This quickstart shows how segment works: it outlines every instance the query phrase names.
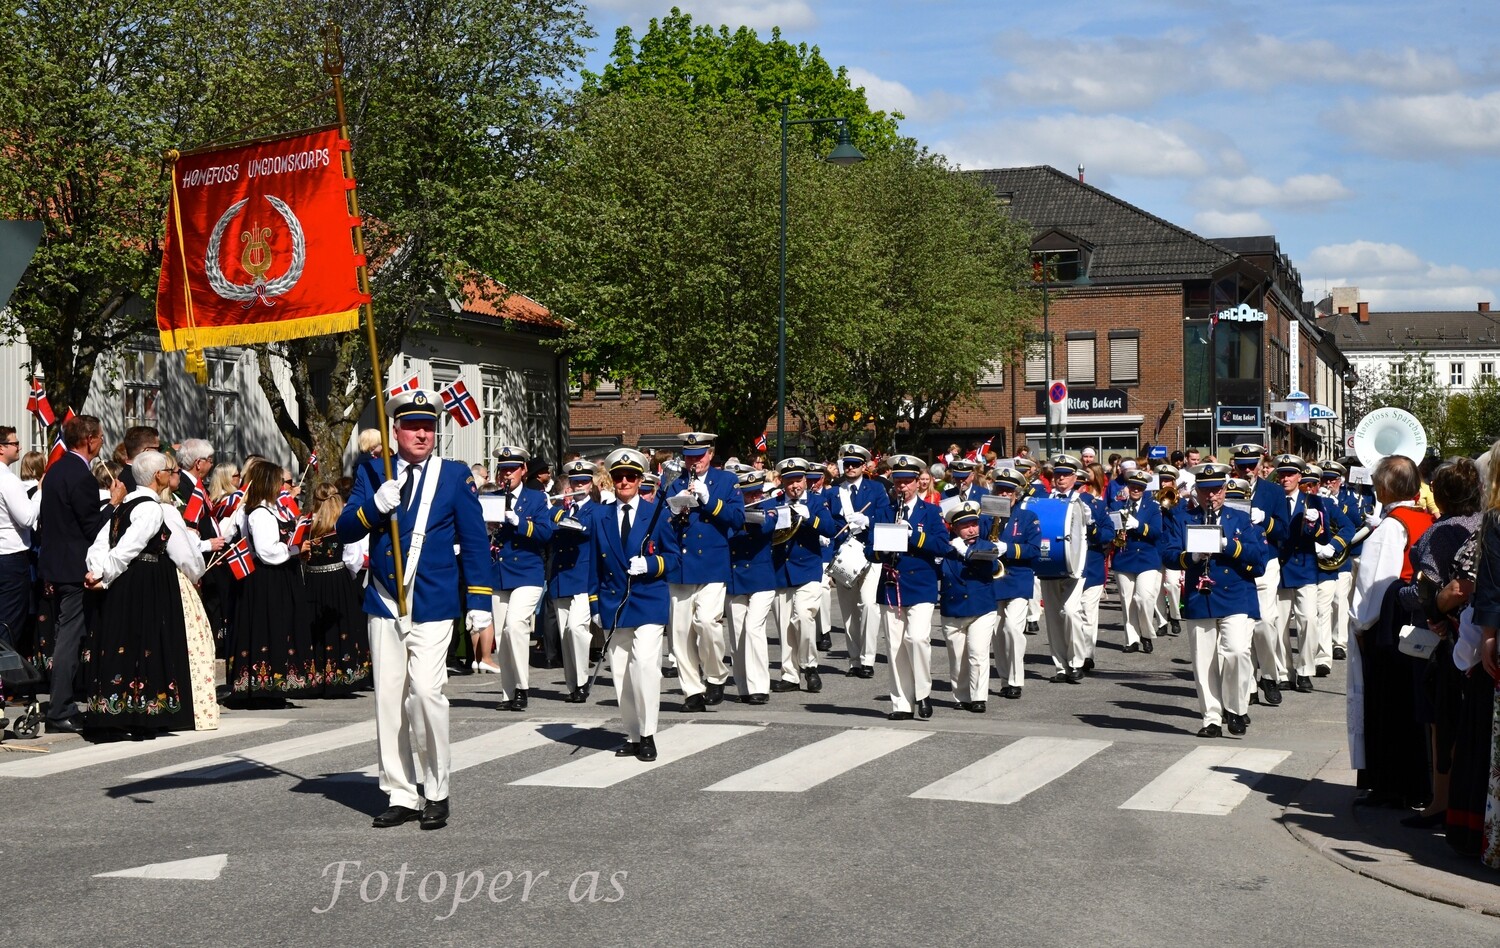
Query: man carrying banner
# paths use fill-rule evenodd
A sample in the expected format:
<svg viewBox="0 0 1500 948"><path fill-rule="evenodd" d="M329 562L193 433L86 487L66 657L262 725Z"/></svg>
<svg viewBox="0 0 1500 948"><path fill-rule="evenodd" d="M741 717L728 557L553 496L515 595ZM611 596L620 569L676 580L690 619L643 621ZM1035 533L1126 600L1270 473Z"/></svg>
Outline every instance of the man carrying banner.
<svg viewBox="0 0 1500 948"><path fill-rule="evenodd" d="M380 788L389 795L390 807L374 818L375 828L386 828L419 819L424 830L442 827L449 816L449 703L442 690L446 682L446 657L453 621L463 614L470 632L492 625L489 543L471 471L461 462L431 457L435 444L440 402L436 394L419 389L398 394L386 403L396 442L395 478L379 484L379 469L373 464L360 464L350 498L337 523L338 538L347 543L370 537L364 609L368 616L376 703ZM388 518L398 518L406 614L398 609L397 574ZM413 761L414 750L420 755L421 775Z"/></svg>

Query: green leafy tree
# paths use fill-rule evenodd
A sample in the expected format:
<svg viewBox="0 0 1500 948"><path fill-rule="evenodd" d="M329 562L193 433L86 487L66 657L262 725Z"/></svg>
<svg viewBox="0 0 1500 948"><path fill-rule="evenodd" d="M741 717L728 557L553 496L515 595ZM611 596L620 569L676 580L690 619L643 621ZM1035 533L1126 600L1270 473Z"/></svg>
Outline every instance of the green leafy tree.
<svg viewBox="0 0 1500 948"><path fill-rule="evenodd" d="M1500 381L1491 375L1479 377L1469 389L1449 395L1446 416L1447 439L1442 447L1445 453L1475 456L1488 450L1500 437Z"/></svg>

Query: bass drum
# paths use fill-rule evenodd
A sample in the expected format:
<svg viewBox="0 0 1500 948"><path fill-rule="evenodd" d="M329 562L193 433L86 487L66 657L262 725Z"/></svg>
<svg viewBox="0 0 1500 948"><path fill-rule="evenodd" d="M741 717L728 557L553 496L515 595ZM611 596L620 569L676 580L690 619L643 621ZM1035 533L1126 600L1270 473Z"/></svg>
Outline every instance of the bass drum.
<svg viewBox="0 0 1500 948"><path fill-rule="evenodd" d="M1084 521L1078 502L1051 498L1026 500L1025 508L1036 514L1040 523L1039 555L1033 567L1035 575L1042 579L1054 579L1081 578L1084 572L1087 552Z"/></svg>
<svg viewBox="0 0 1500 948"><path fill-rule="evenodd" d="M844 588L853 588L858 584L860 577L869 564L861 541L851 539L844 542L838 549L830 565L830 575L836 584Z"/></svg>

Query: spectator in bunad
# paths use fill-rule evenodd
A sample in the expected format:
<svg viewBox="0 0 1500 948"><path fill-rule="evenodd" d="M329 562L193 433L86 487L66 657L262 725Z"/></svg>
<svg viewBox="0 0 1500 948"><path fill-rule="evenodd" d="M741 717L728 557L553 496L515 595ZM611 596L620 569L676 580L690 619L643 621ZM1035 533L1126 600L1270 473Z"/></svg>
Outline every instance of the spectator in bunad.
<svg viewBox="0 0 1500 948"><path fill-rule="evenodd" d="M32 599L32 532L37 523L40 502L29 493L26 485L9 467L20 455L19 439L15 427L0 425L0 641L13 647L17 646Z"/></svg>
<svg viewBox="0 0 1500 948"><path fill-rule="evenodd" d="M423 830L444 827L450 815L449 703L442 691L447 679L446 657L455 620L462 616L470 633L492 624L489 544L472 474L463 462L433 457L441 401L435 393L419 389L398 393L385 403L396 443L391 479L385 481L383 466L364 462L356 467L356 485L337 522L337 536L345 544L368 536L370 561L363 603L368 622L376 707L376 732L381 790L388 795L390 806L371 821L375 828L388 828L418 819ZM401 547L402 587L398 595L395 548L388 522L394 513Z"/></svg>
<svg viewBox="0 0 1500 948"><path fill-rule="evenodd" d="M186 641L195 730L216 730L220 711L216 691L216 645L213 626L205 610L198 588L205 576L204 567L209 553L204 552L198 529L187 524L180 509L176 486L181 477L179 465L170 454L163 452L168 464L168 480L158 496L162 507L165 527L182 538L180 542L197 552L189 568L178 567L175 571ZM200 498L198 506L207 507Z"/></svg>
<svg viewBox="0 0 1500 948"><path fill-rule="evenodd" d="M1004 541L989 539L986 528L993 524L997 533L1004 523L998 519L981 524L980 507L978 501L964 501L952 506L945 517L950 533L950 548L941 561L940 613L955 701L959 709L977 713L986 713L989 684L991 644L998 620L994 590L996 575L999 571L997 554Z"/></svg>
<svg viewBox="0 0 1500 948"><path fill-rule="evenodd" d="M1433 517L1415 504L1421 484L1415 463L1400 455L1383 457L1372 474L1377 501L1382 505L1383 520L1366 541L1360 569L1355 582L1351 652L1357 643L1361 666L1364 767L1358 770L1358 787L1366 792L1355 803L1406 808L1426 805L1430 800L1424 734L1415 717L1413 692L1422 661L1399 652L1399 630L1410 618L1399 602L1400 588L1415 575L1409 551L1433 523Z"/></svg>
<svg viewBox="0 0 1500 948"><path fill-rule="evenodd" d="M759 705L767 703L770 689L768 634L771 610L775 604L776 577L771 548L775 527L775 514L761 509L767 477L764 471L752 470L738 476L738 486L745 511L745 522L730 533L729 540L728 612L735 681L743 703Z"/></svg>
<svg viewBox="0 0 1500 948"><path fill-rule="evenodd" d="M1253 666L1251 656L1252 632L1260 606L1254 581L1271 555L1258 527L1243 512L1224 506L1230 467L1210 461L1193 468L1197 506L1181 515L1182 530L1170 533L1163 557L1176 561L1184 575L1183 619L1193 644L1193 671L1203 722L1197 736L1218 739L1225 727L1233 735L1244 735L1250 722L1247 702L1252 690ZM1196 525L1220 526L1219 552L1186 552L1187 529Z"/></svg>
<svg viewBox="0 0 1500 948"><path fill-rule="evenodd" d="M594 601L592 593L595 583L596 539L586 528L590 510L597 503L589 496L596 466L580 457L562 465L568 484L554 515L557 528L552 535L552 555L549 569L548 592L556 611L560 633L564 673L569 692L564 701L583 704L588 698L588 679L591 671L589 659Z"/></svg>
<svg viewBox="0 0 1500 948"><path fill-rule="evenodd" d="M941 562L949 550L948 533L938 507L917 497L917 478L924 466L920 458L902 453L889 458L895 503L873 523L893 523L904 526L906 537L904 552L876 552L874 530L869 530L865 547L873 568L880 571L879 599L881 622L889 650L892 677L890 720L912 720L913 714L924 719L931 718L931 629L934 607L938 604Z"/></svg>
<svg viewBox="0 0 1500 948"><path fill-rule="evenodd" d="M203 562L194 537L160 495L170 489L169 459L155 450L142 450L132 462L134 483L140 485L123 498L86 553L85 587L104 591L91 641L91 659L85 673L89 684L86 726L103 739L116 739L122 732L149 737L161 731L193 729L195 720L192 674L189 663L187 635L176 573L180 567L194 581L202 574Z"/></svg>
<svg viewBox="0 0 1500 948"><path fill-rule="evenodd" d="M99 498L99 483L90 467L104 443L99 418L89 415L76 415L62 424L62 439L68 450L48 470L42 482L40 513L46 531L38 562L46 605L53 622L49 665L51 673L51 693L46 722L47 730L78 733L83 729L78 686L79 664L94 606L93 592L85 593L86 553L107 519ZM126 495L123 486L117 486L111 499L120 500Z"/></svg>
<svg viewBox="0 0 1500 948"><path fill-rule="evenodd" d="M1128 495L1125 506L1118 508L1122 529L1116 533L1112 561L1119 589L1126 643L1124 652L1153 652L1156 634L1157 605L1162 585L1162 552L1158 546L1164 532L1162 511L1154 496L1145 496L1153 476L1149 471L1137 468L1126 473Z"/></svg>
<svg viewBox="0 0 1500 948"><path fill-rule="evenodd" d="M775 573L779 635L781 643L780 675L770 686L774 692L795 691L804 686L809 693L819 693L822 687L817 652L818 619L824 592L824 543L830 543L837 530L834 519L820 498L808 489L809 462L799 457L790 457L776 464L783 490L782 505L767 511L767 518L779 523L780 511L786 508L788 526L773 533L772 560Z"/></svg>
<svg viewBox="0 0 1500 948"><path fill-rule="evenodd" d="M1085 483L1079 495L1082 502L1089 507L1086 535L1087 547L1081 602L1086 648L1083 670L1085 674L1092 674L1095 667L1094 657L1098 638L1100 604L1107 576L1107 557L1112 552L1116 532L1103 497L1109 482L1102 466L1096 463L1085 467Z"/></svg>
<svg viewBox="0 0 1500 948"><path fill-rule="evenodd" d="M611 676L616 689L626 740L615 752L618 757L634 756L646 763L657 759L655 736L659 713L661 681L660 652L672 602L667 579L679 555L676 530L669 524L667 515L658 513L665 501L643 502L637 492L648 461L645 456L635 449L619 448L607 455L605 465L612 482L612 501L588 507L586 526L597 546L595 595L601 624L605 626Z"/></svg>
<svg viewBox="0 0 1500 948"><path fill-rule="evenodd" d="M362 592L356 578L364 566L364 544L359 540L346 546L337 536L337 522L345 503L334 483L325 482L315 487L310 513L311 519L306 542L301 551L311 644L322 676L324 697L342 696L371 687L372 674L367 625L361 604Z"/></svg>
<svg viewBox="0 0 1500 948"><path fill-rule="evenodd" d="M1293 688L1302 693L1312 692L1317 644L1325 627L1317 611L1317 584L1321 578L1320 561L1327 561L1346 550L1353 533L1352 526L1316 493L1321 480L1321 470L1308 465L1295 455L1283 454L1276 457L1276 473L1283 490L1282 506L1289 516L1290 528L1278 551L1281 568L1280 589L1278 593L1278 675L1281 689ZM1293 665L1290 630L1294 620L1299 631L1297 655Z"/></svg>
<svg viewBox="0 0 1500 948"><path fill-rule="evenodd" d="M206 561L212 561L225 545L214 512L213 500L208 479L216 469L214 449L205 439L189 439L183 442L177 454L180 476L174 488L174 495L189 527L198 534L200 552ZM225 626L224 613L234 579L221 560L202 576L199 593L202 607L217 642ZM192 500L195 493L201 494L197 503Z"/></svg>
<svg viewBox="0 0 1500 948"><path fill-rule="evenodd" d="M1181 502L1177 481L1179 470L1168 463L1157 467L1158 486L1151 498L1156 501L1162 516L1162 536L1157 544L1163 568L1161 589L1156 608L1157 612L1156 623L1159 635L1178 636L1181 631L1181 608L1183 573L1176 561L1170 561L1166 553L1171 536L1181 531L1181 516L1185 514L1187 505ZM1227 491L1234 489L1232 478Z"/></svg>
<svg viewBox="0 0 1500 948"><path fill-rule="evenodd" d="M1025 475L1013 468L1002 468L996 472L992 487L994 493L1012 504L1010 516L1001 529L997 542L998 564L992 590L996 605L998 643L993 646L996 669L1002 684L999 694L1002 698L1014 700L1022 696L1024 685L1025 638L1030 610L1034 605L1036 581L1032 567L1039 552L1040 524L1023 495L1027 485ZM994 527L992 522L988 531L981 524L981 533L988 536Z"/></svg>
<svg viewBox="0 0 1500 948"><path fill-rule="evenodd" d="M494 556L492 613L495 626L495 652L501 676L501 706L513 711L525 711L528 705L530 641L546 582L545 555L556 525L546 494L523 485L530 456L523 448L507 445L494 450L501 508L492 538ZM483 665L483 636L478 652Z"/></svg>

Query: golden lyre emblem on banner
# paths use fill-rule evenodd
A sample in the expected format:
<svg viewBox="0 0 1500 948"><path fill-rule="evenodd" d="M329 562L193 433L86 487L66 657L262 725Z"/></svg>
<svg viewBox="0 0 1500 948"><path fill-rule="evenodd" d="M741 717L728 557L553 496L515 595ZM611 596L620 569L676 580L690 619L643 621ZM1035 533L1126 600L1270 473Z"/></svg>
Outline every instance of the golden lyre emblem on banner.
<svg viewBox="0 0 1500 948"><path fill-rule="evenodd" d="M274 297L285 294L295 286L302 275L306 262L306 238L300 222L287 204L277 197L265 194L265 198L286 222L292 241L292 259L286 272L270 281L265 278L272 265L273 255L268 242L272 235L271 229L251 227L241 235L246 243L240 259L243 266L253 279L250 284L235 284L223 274L221 258L223 238L231 222L248 203L248 198L237 201L224 211L211 232L205 256L205 273L211 288L222 298L240 302L246 310L258 301L267 306L275 305Z"/></svg>

